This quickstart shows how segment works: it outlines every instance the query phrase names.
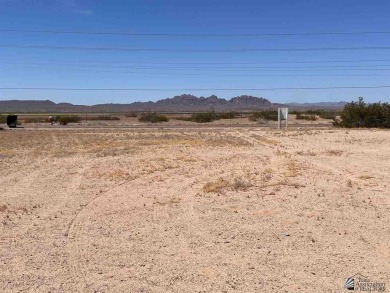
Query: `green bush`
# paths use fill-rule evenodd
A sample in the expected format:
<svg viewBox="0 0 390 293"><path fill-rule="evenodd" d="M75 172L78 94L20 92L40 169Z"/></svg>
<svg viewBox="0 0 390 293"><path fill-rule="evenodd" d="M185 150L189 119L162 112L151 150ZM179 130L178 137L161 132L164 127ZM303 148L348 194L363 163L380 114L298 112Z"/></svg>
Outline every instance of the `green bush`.
<svg viewBox="0 0 390 293"><path fill-rule="evenodd" d="M163 122L167 122L170 120L164 115L158 115L157 113L153 112L146 112L148 113L143 113L139 116L138 120L141 122L159 123Z"/></svg>
<svg viewBox="0 0 390 293"><path fill-rule="evenodd" d="M334 126L340 127L353 128L390 128L390 105L387 103L378 103L366 104L361 96L357 102L352 101L352 102L346 104L343 110L340 115L341 121L334 121Z"/></svg>
<svg viewBox="0 0 390 293"><path fill-rule="evenodd" d="M57 116L57 120L56 121L61 125L67 125L69 123L77 123L81 122L81 117L76 115L60 115L62 116Z"/></svg>
<svg viewBox="0 0 390 293"><path fill-rule="evenodd" d="M191 121L199 123L206 123L218 120L220 119L218 115L214 112L207 112L203 113L194 113L191 117Z"/></svg>
<svg viewBox="0 0 390 293"><path fill-rule="evenodd" d="M256 112L252 113L249 117L249 120L252 121L266 120L271 121L278 121L278 114L277 110L263 110L265 111Z"/></svg>
<svg viewBox="0 0 390 293"><path fill-rule="evenodd" d="M304 120L313 121L317 120L316 116L312 114L306 115L308 114L297 113L296 115L296 119L299 120Z"/></svg>

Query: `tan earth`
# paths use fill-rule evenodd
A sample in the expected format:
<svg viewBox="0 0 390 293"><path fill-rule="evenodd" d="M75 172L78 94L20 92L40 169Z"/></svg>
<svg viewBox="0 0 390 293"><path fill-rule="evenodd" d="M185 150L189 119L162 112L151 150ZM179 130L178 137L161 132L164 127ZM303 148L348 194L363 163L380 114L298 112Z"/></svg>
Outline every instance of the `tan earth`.
<svg viewBox="0 0 390 293"><path fill-rule="evenodd" d="M386 290L390 290L390 132L383 130L349 130L339 129L278 131L243 127L234 129L150 129L100 130L86 129L50 130L24 129L0 132L0 292L348 292L344 287L345 278L360 273L375 282L386 283Z"/></svg>

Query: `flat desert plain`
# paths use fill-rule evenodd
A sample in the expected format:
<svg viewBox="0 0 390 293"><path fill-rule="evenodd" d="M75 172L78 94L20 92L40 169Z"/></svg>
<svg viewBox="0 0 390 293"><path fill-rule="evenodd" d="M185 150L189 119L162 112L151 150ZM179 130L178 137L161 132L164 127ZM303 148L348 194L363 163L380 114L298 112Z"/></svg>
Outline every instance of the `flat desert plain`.
<svg viewBox="0 0 390 293"><path fill-rule="evenodd" d="M0 292L348 292L344 287L345 279L359 273L376 282L386 283L386 290L390 290L390 132L382 130L311 129L282 131L244 128L98 130L90 129L44 130L24 129L0 132Z"/></svg>

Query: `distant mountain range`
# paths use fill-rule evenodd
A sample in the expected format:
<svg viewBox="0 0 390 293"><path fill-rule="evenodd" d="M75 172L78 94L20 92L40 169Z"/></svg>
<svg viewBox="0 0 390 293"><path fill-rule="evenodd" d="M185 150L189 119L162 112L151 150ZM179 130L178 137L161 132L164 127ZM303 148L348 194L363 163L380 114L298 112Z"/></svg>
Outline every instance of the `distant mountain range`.
<svg viewBox="0 0 390 293"><path fill-rule="evenodd" d="M84 105L76 105L68 103L55 103L49 100L12 100L0 101L0 113L9 112L19 113L26 112L48 113L53 112L59 113L64 112L120 112L158 111L175 112L183 112L206 111L212 109L216 111L250 111L271 108L275 108L284 106L295 108L319 108L338 109L344 106L346 102L330 103L310 103L300 104L296 103L286 104L275 104L264 98L245 95L234 97L229 100L219 98L214 95L207 97L198 97L188 94L184 94L176 97L159 100L155 102L136 102L128 104L99 104L90 106Z"/></svg>

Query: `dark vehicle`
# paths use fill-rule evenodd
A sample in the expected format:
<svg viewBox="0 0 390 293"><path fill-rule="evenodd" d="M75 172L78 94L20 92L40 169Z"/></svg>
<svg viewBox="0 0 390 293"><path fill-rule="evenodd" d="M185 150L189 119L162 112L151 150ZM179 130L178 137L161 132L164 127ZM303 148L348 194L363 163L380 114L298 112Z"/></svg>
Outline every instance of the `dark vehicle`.
<svg viewBox="0 0 390 293"><path fill-rule="evenodd" d="M15 115L8 115L7 120L7 124L9 128L16 128L17 126L17 117L19 116Z"/></svg>

